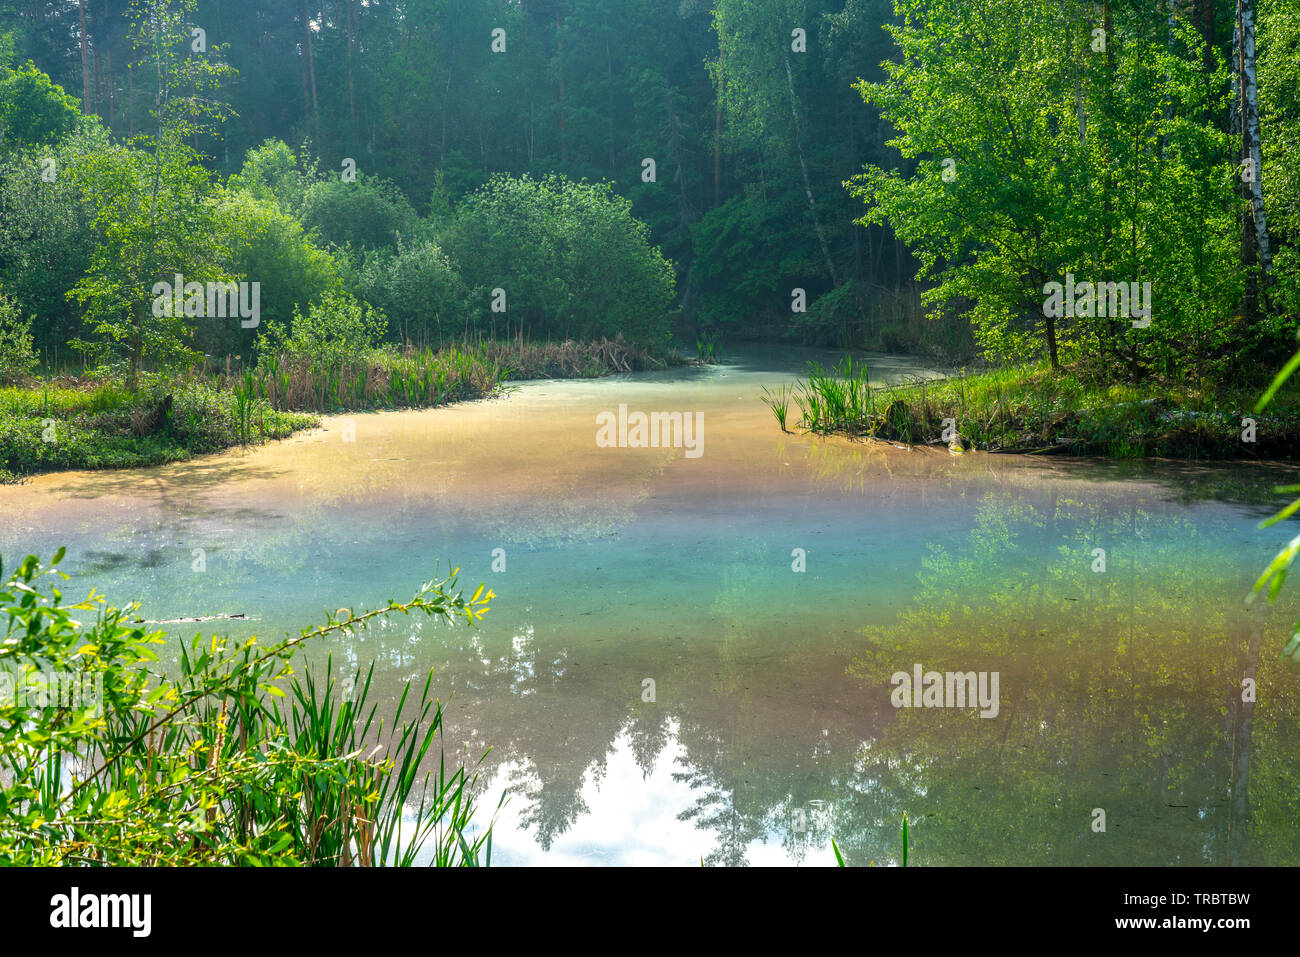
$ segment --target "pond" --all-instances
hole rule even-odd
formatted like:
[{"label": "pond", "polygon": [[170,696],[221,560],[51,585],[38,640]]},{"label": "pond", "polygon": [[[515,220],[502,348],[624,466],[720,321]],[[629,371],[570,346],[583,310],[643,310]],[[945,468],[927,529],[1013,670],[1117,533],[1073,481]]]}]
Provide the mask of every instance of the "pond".
[{"label": "pond", "polygon": [[[96,586],[118,604],[138,598],[145,619],[246,616],[166,628],[186,638],[200,629],[275,637],[321,620],[324,609],[372,607],[458,565],[463,589],[486,582],[499,596],[477,629],[397,618],[355,637],[324,641],[309,656],[350,673],[374,659],[382,712],[430,669],[448,715],[447,754],[482,764],[484,821],[506,791],[494,832],[493,864],[833,864],[832,836],[851,864],[896,863],[902,815],[909,815],[912,864],[1294,864],[1300,861],[1300,674],[1278,656],[1300,607],[1300,585],[1286,587],[1276,607],[1243,602],[1253,580],[1293,529],[1256,527],[1279,503],[1272,486],[1295,481],[1291,468],[1235,463],[1110,462],[991,455],[784,434],[759,395],[831,353],[752,348],[717,364],[583,381],[529,382],[498,398],[432,410],[338,416],[286,441],[151,470],[50,474],[0,491],[0,552],[7,562],[67,545],[68,595]],[[922,361],[867,354],[873,382],[929,373]],[[687,441],[661,416],[663,442],[638,441],[634,412],[680,413]],[[962,675],[997,703],[962,700]]]}]

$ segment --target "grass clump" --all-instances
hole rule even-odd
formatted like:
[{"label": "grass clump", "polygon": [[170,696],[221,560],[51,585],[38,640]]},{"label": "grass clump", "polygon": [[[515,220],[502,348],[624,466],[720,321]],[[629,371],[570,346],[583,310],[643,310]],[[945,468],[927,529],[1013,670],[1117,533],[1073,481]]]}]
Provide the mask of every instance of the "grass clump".
[{"label": "grass clump", "polygon": [[[1191,458],[1296,457],[1300,452],[1300,404],[1294,395],[1272,405],[1267,416],[1252,411],[1258,389],[1169,382],[1132,383],[1103,381],[1070,371],[1053,373],[1046,365],[1021,365],[995,370],[875,387],[868,385],[866,368],[846,359],[830,371],[812,364],[807,379],[792,386],[790,394],[801,409],[800,427],[812,432],[877,438],[909,444],[959,444],[987,451],[1038,454],[1064,453],[1129,458],[1152,456]],[[784,414],[768,397],[767,401],[784,429]]]},{"label": "grass clump", "polygon": [[0,859],[19,865],[272,865],[355,866],[410,865],[423,857],[440,866],[490,864],[491,827],[471,837],[476,772],[436,762],[436,770],[423,771],[444,728],[442,707],[431,695],[431,678],[405,688],[390,721],[377,720],[377,707],[368,702],[373,665],[353,692],[341,692],[330,664],[321,679],[294,675],[290,662],[299,647],[323,635],[354,631],[386,616],[422,614],[450,623],[473,623],[485,613],[493,595],[481,588],[468,600],[455,590],[455,577],[425,584],[413,598],[358,615],[342,610],[323,624],[268,646],[195,636],[169,670],[159,666],[166,634],[146,631],[131,607],[115,608],[94,592],[84,601],[68,605],[50,579],[57,577],[62,548],[48,565],[29,555],[0,587],[0,677],[7,692],[0,703]]},{"label": "grass clump", "polygon": [[316,423],[315,417],[277,410],[259,397],[240,398],[211,376],[191,375],[166,380],[145,375],[133,389],[124,382],[65,379],[41,382],[32,387],[0,387],[0,482],[43,471],[135,467],[164,464],[241,445],[282,438]]}]

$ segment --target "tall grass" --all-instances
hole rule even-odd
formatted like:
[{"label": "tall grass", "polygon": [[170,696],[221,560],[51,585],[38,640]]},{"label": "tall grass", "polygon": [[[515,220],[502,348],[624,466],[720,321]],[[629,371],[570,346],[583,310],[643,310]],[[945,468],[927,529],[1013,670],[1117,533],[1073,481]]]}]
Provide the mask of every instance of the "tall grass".
[{"label": "tall grass", "polygon": [[1103,382],[1049,369],[1046,365],[1024,365],[936,380],[921,378],[874,388],[867,384],[866,368],[846,358],[831,369],[811,364],[806,379],[763,397],[785,429],[785,414],[774,398],[789,393],[801,409],[800,427],[808,431],[869,437],[910,444],[944,444],[958,451],[961,444],[988,451],[1046,454],[1059,452],[1127,457],[1154,455],[1246,457],[1264,455],[1300,455],[1300,407],[1294,402],[1265,423],[1258,415],[1258,439],[1252,444],[1242,444],[1243,417],[1252,415],[1250,393],[1206,392],[1185,384]]},{"label": "tall grass", "polygon": [[[0,696],[0,859],[19,864],[404,866],[425,859],[436,865],[490,864],[491,826],[471,839],[477,769],[448,768],[441,753],[443,709],[431,695],[431,674],[418,687],[407,682],[389,722],[369,700],[373,665],[355,690],[339,689],[330,659],[321,678],[294,675],[288,663],[299,646],[328,634],[349,633],[393,614],[424,614],[448,623],[481,619],[493,595],[482,587],[468,600],[455,591],[454,577],[424,584],[414,598],[358,614],[343,610],[320,626],[268,645],[214,635],[179,644],[141,626],[134,605],[113,609],[95,591],[83,603],[64,604],[59,589],[45,585],[65,553],[61,548],[47,566],[29,555],[0,587],[0,629],[25,639],[0,645],[0,667],[27,685],[28,675],[56,671],[99,682],[98,700],[64,701],[49,708],[25,695]],[[171,668],[158,666],[163,645],[180,648]]]},{"label": "tall grass", "polygon": [[[354,775],[339,774],[333,769],[309,776],[302,783],[302,802],[286,808],[293,821],[288,831],[299,838],[294,855],[306,864],[412,866],[423,848],[432,840],[432,861],[436,866],[491,864],[491,828],[471,842],[466,838],[475,808],[470,792],[477,776],[460,767],[450,771],[440,753],[436,775],[430,771],[421,779],[419,772],[436,741],[442,743],[443,707],[430,697],[432,671],[423,684],[409,720],[402,722],[412,687],[409,683],[403,688],[386,742],[379,745],[387,755],[386,763],[357,763]],[[339,696],[330,659],[327,663],[323,682],[319,685],[310,671],[292,686],[292,703],[283,710],[275,701],[270,718],[274,726],[287,729],[295,753],[322,761],[360,755],[374,745],[368,734],[375,725],[376,705],[367,706],[374,669],[373,662],[354,695]],[[382,722],[374,740],[382,739]]]},{"label": "tall grass", "polygon": [[788,432],[787,423],[790,402],[793,395],[793,387],[788,385],[781,385],[773,392],[769,391],[767,387],[763,387],[762,401],[771,408],[783,432]]},{"label": "tall grass", "polygon": [[491,360],[454,348],[443,350],[369,350],[349,355],[314,356],[298,353],[269,354],[243,373],[246,385],[274,409],[323,412],[401,407],[431,407],[462,399],[480,398],[495,393],[503,377],[499,366]]},{"label": "tall grass", "polygon": [[[901,866],[908,866],[910,839],[906,812],[902,817],[901,839]],[[838,866],[843,867],[848,866],[836,841],[832,837],[831,844]]]},{"label": "tall grass", "polygon": [[388,408],[419,408],[494,395],[504,381],[530,378],[593,377],[615,372],[628,372],[665,362],[620,339],[577,343],[530,342],[521,336],[511,340],[473,339],[439,349],[389,346],[348,352],[333,350],[311,353],[299,350],[264,354],[251,372],[252,389],[274,409],[323,412]]}]

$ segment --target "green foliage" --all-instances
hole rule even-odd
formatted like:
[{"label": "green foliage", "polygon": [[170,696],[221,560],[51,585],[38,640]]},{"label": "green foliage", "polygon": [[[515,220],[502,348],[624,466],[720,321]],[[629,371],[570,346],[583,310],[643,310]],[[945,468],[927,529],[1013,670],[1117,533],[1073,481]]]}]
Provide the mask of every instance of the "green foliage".
[{"label": "green foliage", "polygon": [[94,339],[83,347],[90,352],[98,342],[128,359],[136,375],[149,363],[162,368],[177,368],[196,355],[187,341],[195,320],[182,315],[156,315],[154,284],[182,274],[186,283],[230,280],[222,265],[219,221],[210,178],[190,148],[171,131],[149,151],[115,146],[89,157],[71,173],[96,210],[92,226],[96,244],[86,274],[67,294],[84,306],[86,326]]},{"label": "green foliage", "polygon": [[49,77],[29,61],[23,69],[12,71],[0,67],[0,150],[9,150],[57,142],[76,128],[82,117],[77,102],[51,81]]},{"label": "green foliage", "polygon": [[[1092,51],[1093,17],[1052,0],[980,0],[897,0],[902,23],[890,28],[903,59],[886,64],[887,80],[857,87],[899,131],[893,143],[911,163],[904,171],[870,167],[852,182],[852,191],[869,204],[864,223],[888,221],[921,259],[923,275],[937,280],[925,298],[937,311],[952,301],[969,301],[978,339],[991,358],[1018,360],[1047,355],[1054,362],[1084,361],[1125,372],[1223,371],[1216,366],[1244,331],[1221,319],[1233,310],[1242,290],[1236,257],[1230,141],[1216,123],[1225,110],[1226,73],[1221,62],[1207,75],[1202,65],[1203,49],[1195,32],[1182,21],[1169,22],[1166,8],[1140,2],[1116,4],[1105,54]],[[1086,281],[1151,281],[1154,298],[1151,327],[1138,329],[1125,317],[1050,319],[1044,316],[1045,283],[1064,282],[1066,272]]]},{"label": "green foliage", "polygon": [[[272,201],[258,199],[245,192],[226,192],[218,199],[216,217],[221,229],[222,269],[232,275],[260,283],[260,318],[262,323],[291,324],[294,315],[326,297],[342,291],[339,266],[331,255],[312,244],[301,224]],[[243,328],[242,323],[217,321],[200,325],[200,340],[206,353],[218,355],[247,350],[252,344],[257,331]]]},{"label": "green foliage", "polygon": [[1270,298],[1292,330],[1300,324],[1300,225],[1300,171],[1293,160],[1300,148],[1300,0],[1275,0],[1259,8],[1259,48],[1260,106],[1263,135],[1263,186],[1271,233],[1285,244],[1275,251]]},{"label": "green foliage", "polygon": [[31,319],[23,316],[15,300],[0,290],[0,384],[23,380],[33,372],[38,362],[31,331]]},{"label": "green foliage", "polygon": [[382,341],[387,328],[387,319],[370,304],[361,302],[345,292],[327,294],[319,302],[311,304],[305,313],[295,308],[290,331],[279,324],[269,324],[264,335],[259,338],[258,351],[262,355],[285,353],[305,356],[327,362],[348,357],[377,347]]},{"label": "green foliage", "polygon": [[870,385],[865,367],[846,358],[831,370],[812,363],[806,379],[763,398],[781,422],[780,403],[789,397],[802,409],[799,426],[815,433],[866,436],[913,445],[945,445],[958,454],[968,447],[994,452],[1095,454],[1116,457],[1161,456],[1191,458],[1290,455],[1300,442],[1300,407],[1293,398],[1257,421],[1258,437],[1248,447],[1242,443],[1242,420],[1249,412],[1254,394],[1246,387],[1211,390],[1185,384],[1131,384],[1081,376],[1076,372],[1053,372],[1045,361],[941,379],[921,379],[877,388]]},{"label": "green foliage", "polygon": [[[646,226],[632,217],[630,203],[603,184],[574,182],[557,175],[539,179],[501,175],[460,204],[455,223],[444,238],[444,246],[479,302],[477,329],[516,327],[535,337],[588,338],[617,335],[634,344],[661,345],[667,344],[674,293],[673,267],[650,242]],[[499,317],[490,311],[491,290],[499,288],[506,291],[507,312]]]},{"label": "green foliage", "polygon": [[[81,311],[64,294],[80,280],[95,250],[96,238],[92,225],[96,212],[91,197],[78,186],[78,170],[110,147],[107,131],[96,124],[88,124],[56,145],[7,153],[0,160],[0,282],[28,314],[35,315],[34,332],[38,346],[53,360],[81,330]],[[53,183],[42,176],[46,159],[53,161]]]},{"label": "green foliage", "polygon": [[471,841],[466,832],[475,809],[470,794],[475,776],[462,769],[419,772],[442,730],[442,708],[431,696],[431,674],[414,697],[408,684],[387,727],[368,703],[370,674],[341,700],[331,666],[322,679],[294,677],[291,662],[299,647],[326,634],[350,634],[392,614],[422,614],[446,623],[473,622],[485,615],[493,594],[480,588],[471,599],[455,592],[455,578],[426,583],[413,598],[356,615],[344,609],[321,625],[268,646],[199,636],[181,647],[175,668],[163,668],[166,634],[147,631],[134,615],[136,607],[115,608],[94,592],[84,601],[68,605],[53,581],[63,549],[46,565],[29,555],[0,587],[0,615],[6,639],[0,643],[0,671],[11,694],[0,694],[0,760],[6,784],[0,807],[0,858],[18,865],[98,864],[111,866],[197,864],[358,866],[411,865],[428,845],[432,863],[445,866],[490,863],[490,832]]},{"label": "green foliage", "polygon": [[365,254],[355,282],[356,292],[364,300],[373,304],[389,318],[390,331],[404,341],[422,345],[442,343],[447,337],[464,331],[469,311],[468,293],[458,272],[436,244],[431,242],[401,243],[392,251],[370,251]]},{"label": "green foliage", "polygon": [[141,137],[130,147],[113,146],[90,155],[74,172],[78,187],[89,197],[95,211],[93,226],[96,243],[86,274],[66,295],[84,305],[86,325],[96,340],[81,344],[88,353],[107,350],[124,354],[137,377],[149,362],[164,368],[177,368],[195,355],[185,340],[190,325],[184,316],[153,314],[154,284],[182,274],[187,284],[229,279],[220,268],[218,231],[210,176],[190,142],[223,116],[223,106],[209,95],[229,72],[228,66],[205,55],[182,56],[181,50],[188,50],[195,0],[133,0],[137,44],[150,52],[159,84],[153,115],[157,125],[153,137]]},{"label": "green foliage", "polygon": [[344,182],[340,179],[328,179],[314,183],[305,190],[300,213],[303,225],[325,244],[354,247],[360,249],[394,248],[401,237],[413,240],[419,228],[419,220],[409,202],[391,182],[358,174],[355,182]]},{"label": "green foliage", "polygon": [[[220,451],[237,444],[278,439],[316,423],[312,417],[272,409],[262,398],[255,399],[245,413],[242,433],[234,393],[205,378],[166,382],[145,375],[133,390],[116,377],[77,388],[46,382],[23,388],[0,388],[0,467],[16,476],[52,470],[142,467],[184,460],[196,455]],[[146,428],[167,394],[174,398],[169,417],[152,428]]]},{"label": "green foliage", "polygon": [[697,254],[696,276],[701,292],[700,324],[726,333],[745,328],[757,314],[790,316],[790,288],[804,285],[807,277],[817,270],[814,250],[799,240],[792,232],[804,219],[792,196],[776,203],[754,190],[727,200],[724,204],[704,214],[691,230]]},{"label": "green foliage", "polygon": [[307,191],[312,184],[322,181],[314,163],[303,164],[286,144],[276,139],[268,139],[262,144],[247,151],[242,171],[229,177],[228,189],[244,192],[259,201],[276,203],[284,211],[296,214],[302,207]]},{"label": "green foliage", "polygon": [[[1281,589],[1291,566],[1300,554],[1300,535],[1295,535],[1274,557],[1254,584],[1250,600],[1266,588],[1269,602],[1275,600]],[[1260,413],[1271,404],[1300,365],[1300,351],[1297,351],[1275,377],[1256,405],[1255,412]],[[1260,524],[1260,528],[1266,528],[1291,517],[1300,510],[1300,497]],[[1295,662],[1300,662],[1300,622],[1296,623],[1292,635],[1284,647],[1283,654]],[[1300,494],[1300,485],[1291,485],[1274,489],[1279,494]]]}]

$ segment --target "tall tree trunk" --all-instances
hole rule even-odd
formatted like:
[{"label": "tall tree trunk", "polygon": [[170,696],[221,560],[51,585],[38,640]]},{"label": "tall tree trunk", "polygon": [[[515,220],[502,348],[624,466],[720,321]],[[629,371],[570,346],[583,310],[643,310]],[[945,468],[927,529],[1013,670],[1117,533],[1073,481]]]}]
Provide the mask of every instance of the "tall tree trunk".
[{"label": "tall tree trunk", "polygon": [[83,71],[83,113],[89,115],[91,109],[90,104],[91,100],[90,93],[90,76],[88,60],[88,41],[85,12],[85,0],[78,0],[80,31],[80,49]]},{"label": "tall tree trunk", "polygon": [[309,128],[313,137],[318,136],[318,108],[316,78],[315,73],[311,31],[311,23],[307,0],[302,0],[302,10],[306,64],[310,87],[310,111]]},{"label": "tall tree trunk", "polygon": [[97,113],[104,100],[103,58],[101,55],[99,42],[91,46],[91,52],[95,82],[94,88]]},{"label": "tall tree trunk", "polygon": [[616,169],[615,125],[615,108],[614,85],[612,66],[612,59],[609,41],[607,36],[605,42],[605,53],[607,69],[608,95],[608,156],[611,174],[615,173]]},{"label": "tall tree trunk", "polygon": [[1195,0],[1194,18],[1205,44],[1203,52],[1203,65],[1206,71],[1213,69],[1214,62],[1215,24],[1215,0]]},{"label": "tall tree trunk", "polygon": [[307,127],[308,136],[311,137],[311,113],[310,82],[308,72],[307,37],[308,28],[306,26],[305,1],[303,5],[304,32],[301,44],[302,53],[300,58],[303,104],[303,120]]},{"label": "tall tree trunk", "polygon": [[[441,106],[440,160],[440,167],[445,166],[445,157],[447,145],[447,111],[449,99],[449,93],[453,75],[454,49],[454,43],[449,49],[447,67],[447,76],[444,88],[444,94]],[[530,105],[530,166],[531,164],[531,103]]]},{"label": "tall tree trunk", "polygon": [[108,0],[105,0],[104,7],[105,28],[104,32],[105,40],[105,51],[107,78],[108,125],[110,131],[112,131],[115,119],[115,104],[112,53],[112,33]]},{"label": "tall tree trunk", "polygon": [[785,71],[787,76],[790,103],[794,127],[794,134],[805,191],[813,223],[824,257],[826,266],[833,285],[839,286],[838,274],[821,226],[811,188],[803,146],[792,75],[788,54],[784,58]]},{"label": "tall tree trunk", "polygon": [[353,51],[355,36],[354,0],[346,0],[346,8],[345,13],[346,19],[347,41],[346,64],[349,101],[350,131],[351,136],[355,137],[357,130],[357,118],[353,66]]},{"label": "tall tree trunk", "polygon": [[724,51],[720,33],[719,40],[717,83],[715,110],[713,188],[713,208],[720,206],[720,196],[723,113],[723,104],[725,80],[724,67]]},{"label": "tall tree trunk", "polygon": [[567,162],[566,118],[564,102],[565,94],[565,81],[563,57],[563,42],[561,34],[563,21],[558,7],[555,13],[555,23],[557,38],[557,61],[559,84],[558,93],[560,151],[560,160],[562,165]]},{"label": "tall tree trunk", "polygon": [[1256,59],[1255,0],[1237,0],[1235,32],[1236,68],[1236,104],[1241,128],[1240,155],[1243,170],[1249,169],[1252,176],[1241,175],[1242,213],[1241,231],[1242,263],[1246,273],[1243,312],[1248,321],[1258,319],[1261,298],[1271,265],[1271,254],[1262,187],[1262,164]]}]

